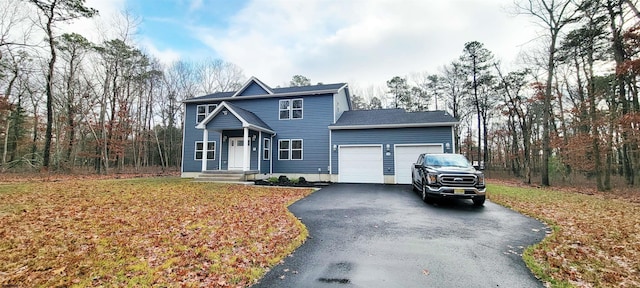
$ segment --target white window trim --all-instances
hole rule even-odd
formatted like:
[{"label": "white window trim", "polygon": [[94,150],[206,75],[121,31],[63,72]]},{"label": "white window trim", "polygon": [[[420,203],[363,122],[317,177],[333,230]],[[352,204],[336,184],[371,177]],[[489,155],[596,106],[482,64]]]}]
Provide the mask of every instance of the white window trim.
[{"label": "white window trim", "polygon": [[[208,150],[208,144],[206,147],[203,142],[204,141],[195,141],[194,152],[194,160],[198,161],[202,161],[204,159],[198,159],[197,156],[197,152],[201,152],[203,156],[201,157],[203,158],[207,158],[206,161],[207,160],[215,160],[217,146],[216,141],[208,141],[208,143],[213,143],[213,148],[212,150]],[[213,152],[213,158],[209,159],[209,158],[206,157],[208,156],[208,152]],[[204,149],[200,150],[197,149],[198,145],[199,144],[203,144],[202,148]]]},{"label": "white window trim", "polygon": [[[303,119],[304,113],[304,102],[303,98],[297,98],[295,99],[283,99],[279,100],[278,105],[278,119],[281,120],[298,120]],[[293,115],[294,110],[298,110],[302,113],[300,118],[294,118]],[[300,108],[293,108],[293,102],[299,100],[302,104]],[[281,106],[281,102],[282,102],[285,101],[289,104],[287,109],[282,109]],[[288,111],[288,118],[281,118],[281,112],[284,111]]]},{"label": "white window trim", "polygon": [[[263,160],[270,160],[271,158],[271,139],[267,138],[264,138],[263,141]],[[266,155],[267,157],[264,156]]]},{"label": "white window trim", "polygon": [[[291,144],[290,140],[288,139],[280,139],[282,140],[278,140],[278,160],[290,160],[291,156],[290,152]],[[285,158],[281,158],[281,151],[286,151],[283,149],[281,149],[281,147],[280,143],[282,143],[283,142],[288,142],[289,144],[288,149],[286,149],[286,150],[288,153],[288,158],[284,159]]]},{"label": "white window trim", "polygon": [[[202,104],[196,106],[196,123],[200,123],[202,121],[198,121],[200,116],[202,115],[204,120],[209,114],[210,113],[217,108],[218,104]],[[203,114],[198,112],[200,107],[205,107],[205,113]],[[209,107],[214,107],[212,108]]]},{"label": "white window trim", "polygon": [[[278,140],[278,160],[288,160],[299,161],[304,159],[304,143],[303,139],[280,139],[282,140]],[[301,143],[301,148],[297,149],[293,149],[293,141],[300,141]],[[300,154],[301,158],[299,159],[293,159],[293,151],[300,151]],[[289,142],[288,149],[281,149],[280,143],[282,143],[283,142]],[[288,153],[288,158],[284,159],[285,158],[281,158],[281,154],[279,153],[282,151],[287,151]]]},{"label": "white window trim", "polygon": [[[304,113],[304,103],[303,98],[298,98],[300,99],[291,99],[291,103],[290,107],[291,113],[290,111],[290,116],[292,120],[296,120],[303,119]],[[293,117],[294,113],[293,114],[294,110],[300,110],[301,114],[301,117],[299,118],[295,118]],[[293,106],[293,102],[299,100],[301,103],[301,107],[299,108],[294,108]]]},{"label": "white window trim", "polygon": [[[297,161],[305,159],[304,158],[303,154],[304,148],[303,139],[291,139],[290,148],[290,156],[291,160],[297,160]],[[300,153],[300,159],[293,159],[293,153],[291,153],[295,150],[298,151],[299,149]],[[300,141],[300,148],[298,149],[294,149],[293,146],[293,141]]]}]

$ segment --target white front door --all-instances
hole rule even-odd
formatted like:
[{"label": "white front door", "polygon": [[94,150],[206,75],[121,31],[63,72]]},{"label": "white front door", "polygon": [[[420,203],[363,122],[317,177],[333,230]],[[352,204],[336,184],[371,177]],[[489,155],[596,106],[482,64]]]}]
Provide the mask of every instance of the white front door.
[{"label": "white front door", "polygon": [[244,142],[242,137],[237,138],[229,138],[228,157],[228,170],[242,170],[244,161],[243,156]]}]

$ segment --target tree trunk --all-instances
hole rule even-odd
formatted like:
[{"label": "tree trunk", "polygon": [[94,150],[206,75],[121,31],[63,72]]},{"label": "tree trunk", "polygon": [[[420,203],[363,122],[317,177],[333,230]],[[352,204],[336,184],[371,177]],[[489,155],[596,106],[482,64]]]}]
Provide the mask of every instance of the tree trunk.
[{"label": "tree trunk", "polygon": [[546,82],[545,93],[543,108],[543,137],[542,141],[543,147],[543,153],[541,177],[541,184],[544,186],[550,186],[549,175],[549,161],[551,156],[550,135],[550,122],[552,118],[551,115],[552,111],[551,102],[552,94],[551,96],[553,76],[555,65],[556,40],[559,29],[554,28],[550,28],[551,32],[551,43],[549,47],[549,54],[547,66],[547,73],[548,73]]},{"label": "tree trunk", "polygon": [[43,154],[43,162],[42,166],[44,171],[48,171],[50,164],[50,153],[52,141],[53,115],[53,81],[55,70],[56,55],[55,44],[52,28],[55,7],[55,3],[50,6],[50,8],[48,20],[46,26],[46,30],[50,52],[50,59],[48,65],[48,70],[46,78],[46,96],[47,122],[45,136],[45,142]]}]

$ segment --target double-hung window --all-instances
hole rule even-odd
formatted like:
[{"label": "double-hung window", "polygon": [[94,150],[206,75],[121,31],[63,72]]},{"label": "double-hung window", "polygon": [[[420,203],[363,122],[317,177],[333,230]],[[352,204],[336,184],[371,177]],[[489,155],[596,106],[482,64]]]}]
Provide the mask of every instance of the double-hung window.
[{"label": "double-hung window", "polygon": [[215,155],[216,143],[215,141],[211,141],[207,142],[206,149],[205,151],[205,149],[203,141],[196,141],[195,144],[195,160],[202,160],[204,155],[206,154],[206,159],[209,160],[215,160]]},{"label": "double-hung window", "polygon": [[263,156],[263,160],[268,160],[270,159],[271,149],[271,139],[266,138],[262,139],[264,140]]},{"label": "double-hung window", "polygon": [[217,106],[217,104],[205,104],[201,105],[197,105],[197,111],[196,115],[197,119],[196,118],[198,124],[199,123],[203,121],[209,113],[213,112]]},{"label": "double-hung window", "polygon": [[302,119],[303,117],[303,99],[284,99],[279,101],[279,120]]},{"label": "double-hung window", "polygon": [[285,139],[283,140],[279,140],[278,150],[279,160],[303,160],[303,139]]}]

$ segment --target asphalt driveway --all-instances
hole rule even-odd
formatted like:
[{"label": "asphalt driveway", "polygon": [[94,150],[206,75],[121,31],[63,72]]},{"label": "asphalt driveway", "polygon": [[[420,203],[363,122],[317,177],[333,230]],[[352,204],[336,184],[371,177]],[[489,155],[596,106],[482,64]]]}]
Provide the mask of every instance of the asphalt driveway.
[{"label": "asphalt driveway", "polygon": [[336,184],[320,190],[288,207],[308,228],[310,237],[294,254],[268,272],[255,287],[528,287],[544,287],[526,267],[520,256],[524,248],[541,240],[548,229],[543,223],[488,201],[484,207],[474,207],[470,200],[452,201],[434,205],[424,204],[408,185]]}]

